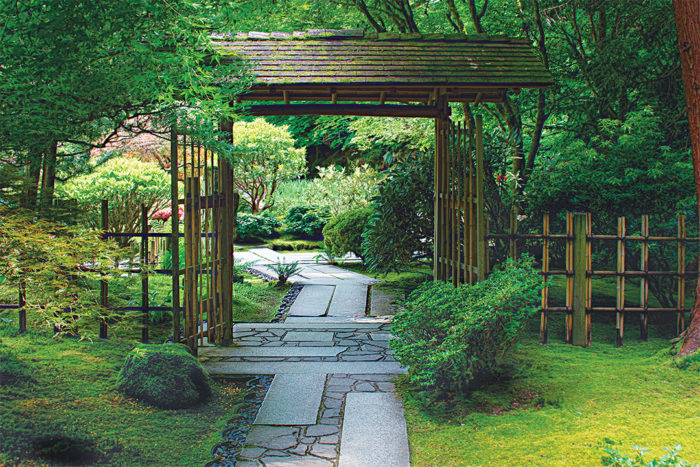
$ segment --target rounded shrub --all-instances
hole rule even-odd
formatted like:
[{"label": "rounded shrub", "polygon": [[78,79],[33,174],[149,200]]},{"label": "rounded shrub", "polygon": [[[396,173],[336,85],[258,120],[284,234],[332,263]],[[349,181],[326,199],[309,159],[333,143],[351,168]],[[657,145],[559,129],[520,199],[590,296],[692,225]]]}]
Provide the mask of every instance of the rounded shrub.
[{"label": "rounded shrub", "polygon": [[336,256],[342,256],[351,252],[362,258],[364,254],[362,247],[363,238],[362,235],[372,214],[372,208],[362,208],[349,211],[332,218],[323,230],[324,244],[325,248],[332,254]]},{"label": "rounded shrub", "polygon": [[327,210],[317,210],[309,206],[296,206],[291,208],[285,218],[286,232],[301,238],[310,239],[317,239],[321,237],[322,231],[328,220],[329,215]]},{"label": "rounded shrub", "polygon": [[441,390],[462,392],[471,388],[480,379],[494,374],[501,363],[504,355],[512,346],[529,318],[538,310],[538,298],[542,283],[541,278],[528,262],[518,266],[509,260],[503,268],[495,271],[485,280],[476,284],[456,287],[450,284],[438,282],[427,283],[415,290],[406,301],[404,310],[396,314],[392,326],[392,332],[395,338],[390,343],[401,365],[409,367],[409,381],[417,386]]},{"label": "rounded shrub", "polygon": [[276,229],[281,226],[280,221],[274,217],[266,213],[259,215],[244,213],[237,213],[237,234],[236,241],[244,243],[249,242],[253,242],[268,238],[272,238],[277,236]]},{"label": "rounded shrub", "polygon": [[173,409],[189,407],[206,401],[211,394],[211,387],[208,375],[196,358],[191,355],[186,346],[179,344],[172,344],[150,345],[143,344],[136,347],[127,355],[124,366],[118,376],[117,389],[126,395],[143,401],[151,405],[162,408]]}]

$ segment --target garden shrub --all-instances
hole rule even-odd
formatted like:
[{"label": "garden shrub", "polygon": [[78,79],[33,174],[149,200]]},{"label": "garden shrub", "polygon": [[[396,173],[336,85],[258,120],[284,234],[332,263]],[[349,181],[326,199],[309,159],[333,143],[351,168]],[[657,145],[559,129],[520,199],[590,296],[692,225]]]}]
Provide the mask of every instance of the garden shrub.
[{"label": "garden shrub", "polygon": [[321,242],[317,241],[301,240],[286,241],[282,240],[273,240],[269,246],[272,250],[279,251],[290,251],[311,250],[315,250],[321,248]]},{"label": "garden shrub", "polygon": [[346,212],[335,217],[330,220],[323,230],[324,244],[326,249],[334,256],[342,256],[351,252],[362,258],[364,255],[362,248],[362,236],[372,212],[371,208],[362,208]]},{"label": "garden shrub", "polygon": [[333,217],[350,210],[369,206],[371,198],[377,193],[378,173],[368,165],[363,165],[345,169],[333,167],[318,167],[318,178],[313,180],[313,186],[308,190],[309,203],[321,209],[327,209]]},{"label": "garden shrub", "polygon": [[698,467],[700,464],[686,461],[680,457],[681,446],[666,447],[662,449],[667,452],[662,456],[651,459],[647,454],[649,449],[645,447],[634,446],[635,455],[627,455],[620,452],[615,441],[606,438],[603,442],[603,450],[606,455],[602,457],[602,465],[614,467],[643,467],[647,466],[660,467],[679,467],[681,466]]},{"label": "garden shrub", "polygon": [[378,193],[372,200],[373,213],[363,235],[363,250],[365,263],[372,269],[384,272],[398,270],[412,262],[415,256],[432,257],[432,249],[434,232],[433,219],[433,167],[432,156],[411,157],[393,167],[379,185]]},{"label": "garden shrub", "polygon": [[277,234],[276,229],[281,226],[281,222],[277,219],[269,214],[265,213],[259,215],[243,213],[237,213],[237,232],[236,241],[244,243],[258,241],[263,239],[275,237]]},{"label": "garden shrub", "polygon": [[512,346],[526,322],[538,310],[537,301],[541,287],[541,278],[528,262],[518,266],[509,260],[502,268],[495,271],[484,281],[471,285],[454,286],[446,283],[436,282],[424,284],[411,294],[405,304],[405,309],[396,314],[392,326],[392,332],[395,337],[390,343],[401,364],[409,367],[409,381],[418,386],[441,390],[462,392],[474,386],[480,378],[492,375],[498,367],[504,355]]},{"label": "garden shrub", "polygon": [[285,218],[286,230],[287,233],[306,239],[317,239],[321,237],[321,233],[329,218],[329,214],[327,210],[323,209],[317,210],[310,206],[297,206],[290,208]]},{"label": "garden shrub", "polygon": [[208,375],[196,358],[191,355],[186,346],[179,344],[169,344],[153,345],[141,344],[132,350],[126,357],[125,363],[118,376],[117,389],[126,395],[143,401],[156,407],[173,409],[189,407],[204,402],[211,394],[211,387]]}]

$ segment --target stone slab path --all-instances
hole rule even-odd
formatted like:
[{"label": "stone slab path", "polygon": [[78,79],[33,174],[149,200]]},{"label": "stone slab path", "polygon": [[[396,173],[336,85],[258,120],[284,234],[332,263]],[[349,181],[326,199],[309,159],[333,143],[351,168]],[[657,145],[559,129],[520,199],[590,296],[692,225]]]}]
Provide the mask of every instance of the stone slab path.
[{"label": "stone slab path", "polygon": [[369,287],[378,280],[334,266],[312,263],[306,254],[283,254],[262,248],[246,252],[245,262],[257,261],[254,267],[264,273],[269,264],[279,261],[290,262],[303,259],[301,274],[289,280],[304,285],[284,323],[241,323],[234,326],[235,348],[207,347],[200,349],[200,360],[211,375],[267,374],[275,375],[237,461],[236,466],[314,466],[339,467],[409,466],[409,449],[402,404],[395,392],[395,375],[406,372],[393,357],[389,345],[390,316],[367,317]]}]

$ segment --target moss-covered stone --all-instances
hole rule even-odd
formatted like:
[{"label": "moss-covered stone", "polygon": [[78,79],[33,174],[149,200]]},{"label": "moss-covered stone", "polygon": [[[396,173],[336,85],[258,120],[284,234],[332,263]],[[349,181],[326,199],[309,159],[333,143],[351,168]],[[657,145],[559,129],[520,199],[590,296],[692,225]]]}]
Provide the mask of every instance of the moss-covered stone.
[{"label": "moss-covered stone", "polygon": [[211,390],[209,376],[197,360],[192,356],[184,345],[178,344],[164,344],[160,345],[140,345],[133,349],[127,356],[123,367],[118,376],[118,390],[128,396],[136,398],[156,407],[174,409],[187,407],[204,402],[211,395]]}]

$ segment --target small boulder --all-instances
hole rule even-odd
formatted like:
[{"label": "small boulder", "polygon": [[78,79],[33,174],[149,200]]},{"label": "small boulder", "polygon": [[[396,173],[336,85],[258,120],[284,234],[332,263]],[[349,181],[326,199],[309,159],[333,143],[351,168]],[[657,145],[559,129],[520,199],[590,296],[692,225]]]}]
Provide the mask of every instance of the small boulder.
[{"label": "small boulder", "polygon": [[171,344],[153,345],[141,344],[135,348],[127,355],[125,363],[118,376],[117,389],[126,395],[143,401],[151,405],[162,408],[173,409],[189,407],[206,401],[211,394],[211,389],[209,376],[195,357],[190,354],[186,346],[179,344]]}]

